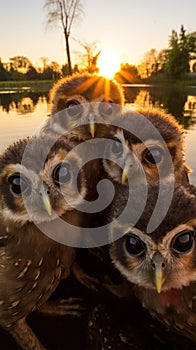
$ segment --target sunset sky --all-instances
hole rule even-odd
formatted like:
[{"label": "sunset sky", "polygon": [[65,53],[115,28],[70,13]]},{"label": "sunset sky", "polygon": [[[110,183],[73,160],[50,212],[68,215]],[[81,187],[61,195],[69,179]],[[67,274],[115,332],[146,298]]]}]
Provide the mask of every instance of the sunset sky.
[{"label": "sunset sky", "polygon": [[[128,62],[132,64],[138,64],[141,60],[144,54],[152,48],[159,50],[168,46],[168,38],[171,33],[172,29],[179,31],[181,23],[189,31],[196,31],[196,0],[139,0],[135,1],[131,0],[100,0],[96,1],[88,0],[83,0],[84,13],[83,20],[73,26],[72,37],[90,43],[97,40],[97,48],[99,49],[116,52],[120,57],[121,62]],[[43,9],[44,0],[35,0],[31,1],[23,0],[0,0],[0,57],[4,63],[11,57],[18,55],[27,56],[36,65],[41,65],[40,57],[48,57],[50,61],[58,61],[60,64],[65,62],[64,41],[62,30],[58,28],[46,29],[45,23],[46,15]],[[70,42],[72,50],[81,50],[81,48],[75,41],[71,40]]]}]

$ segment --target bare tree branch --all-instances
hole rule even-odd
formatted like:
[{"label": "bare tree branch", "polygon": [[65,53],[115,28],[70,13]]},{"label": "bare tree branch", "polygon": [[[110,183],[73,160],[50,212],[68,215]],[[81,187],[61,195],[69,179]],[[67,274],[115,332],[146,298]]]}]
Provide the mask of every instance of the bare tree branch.
[{"label": "bare tree branch", "polygon": [[45,11],[46,9],[47,15],[47,21],[48,25],[52,25],[52,24],[60,22],[63,29],[66,45],[66,50],[68,65],[68,67],[70,75],[72,74],[71,59],[70,57],[69,38],[71,31],[72,24],[83,14],[82,5],[81,0],[46,0],[44,6]]},{"label": "bare tree branch", "polygon": [[74,38],[71,38],[76,42],[84,49],[84,53],[77,51],[75,53],[79,59],[81,67],[91,73],[98,71],[97,62],[98,57],[101,51],[102,50],[97,51],[97,41],[93,41],[92,43],[87,43],[89,42],[79,40]]}]

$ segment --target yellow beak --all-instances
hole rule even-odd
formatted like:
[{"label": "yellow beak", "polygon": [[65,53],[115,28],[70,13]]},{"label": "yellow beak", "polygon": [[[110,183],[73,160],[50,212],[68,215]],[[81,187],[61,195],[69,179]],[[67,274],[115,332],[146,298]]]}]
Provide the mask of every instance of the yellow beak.
[{"label": "yellow beak", "polygon": [[124,184],[125,184],[126,180],[127,182],[128,177],[129,167],[130,165],[129,164],[125,164],[125,166],[122,172],[121,183]]},{"label": "yellow beak", "polygon": [[52,214],[52,208],[49,196],[47,192],[47,191],[43,185],[42,185],[40,190],[41,196],[42,194],[42,199],[44,207],[46,210],[49,216],[53,215]]},{"label": "yellow beak", "polygon": [[160,293],[162,289],[162,286],[164,281],[163,270],[160,265],[157,265],[154,272],[155,273],[154,277],[155,281],[155,285],[158,293]]},{"label": "yellow beak", "polygon": [[90,131],[92,138],[94,138],[95,132],[95,124],[96,123],[92,122],[90,124]]}]

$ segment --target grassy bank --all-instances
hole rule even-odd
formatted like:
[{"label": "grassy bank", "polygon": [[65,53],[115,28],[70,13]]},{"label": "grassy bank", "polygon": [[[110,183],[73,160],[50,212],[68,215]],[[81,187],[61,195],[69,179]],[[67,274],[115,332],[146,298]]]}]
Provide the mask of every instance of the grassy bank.
[{"label": "grassy bank", "polygon": [[34,90],[49,90],[52,86],[54,83],[54,81],[49,80],[45,80],[41,81],[37,80],[35,81],[0,81],[0,88],[1,90],[8,89],[8,90],[11,89],[17,88],[15,89],[22,88],[20,89],[28,88]]}]

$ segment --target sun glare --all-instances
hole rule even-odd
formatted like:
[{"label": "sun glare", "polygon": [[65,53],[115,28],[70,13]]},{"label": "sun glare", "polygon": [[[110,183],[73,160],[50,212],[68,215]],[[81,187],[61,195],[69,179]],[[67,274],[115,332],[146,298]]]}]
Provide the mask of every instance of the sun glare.
[{"label": "sun glare", "polygon": [[118,55],[110,51],[104,51],[100,53],[100,55],[98,59],[97,66],[98,66],[100,75],[101,75],[107,78],[112,79],[115,73],[119,71],[120,67],[120,59]]}]

